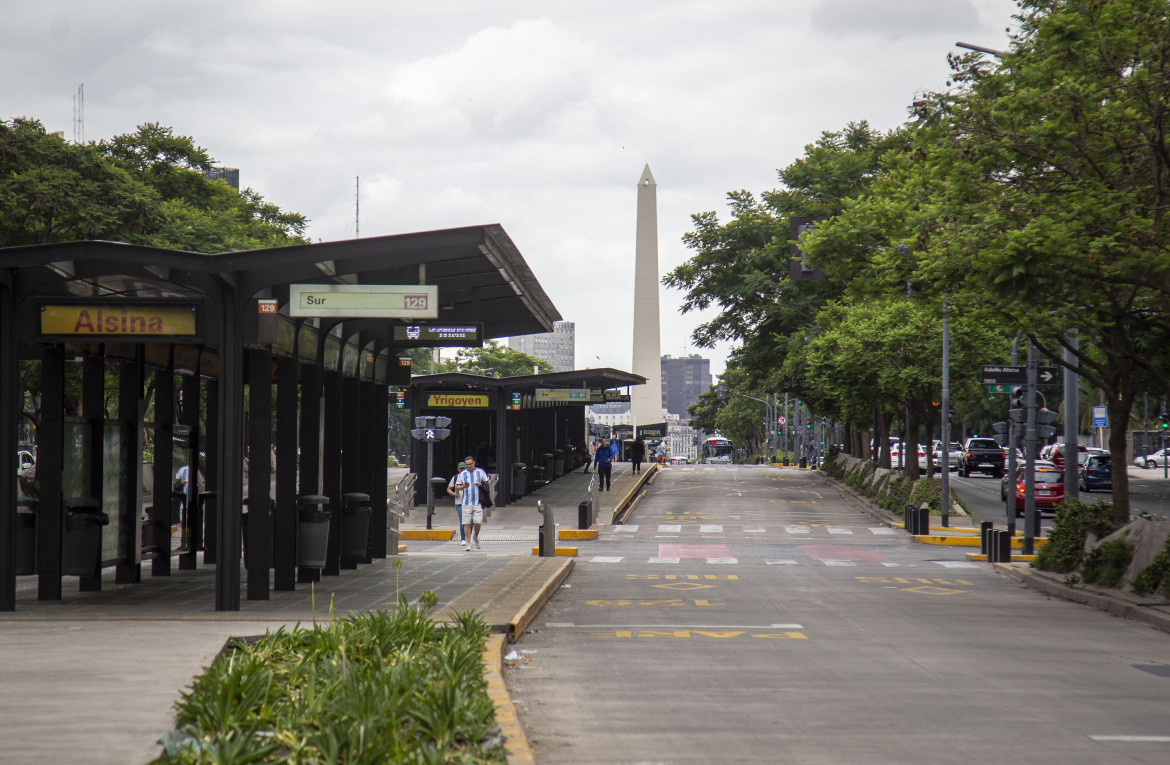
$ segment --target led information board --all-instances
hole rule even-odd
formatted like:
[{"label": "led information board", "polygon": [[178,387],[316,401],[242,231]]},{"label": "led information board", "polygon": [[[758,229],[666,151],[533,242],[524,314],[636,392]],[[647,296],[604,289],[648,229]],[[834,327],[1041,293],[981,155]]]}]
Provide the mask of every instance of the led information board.
[{"label": "led information board", "polygon": [[344,285],[294,284],[289,286],[289,315],[295,317],[369,318],[432,319],[438,317],[438,287],[434,285]]},{"label": "led information board", "polygon": [[483,347],[483,324],[407,324],[393,326],[392,331],[393,345],[397,347]]}]

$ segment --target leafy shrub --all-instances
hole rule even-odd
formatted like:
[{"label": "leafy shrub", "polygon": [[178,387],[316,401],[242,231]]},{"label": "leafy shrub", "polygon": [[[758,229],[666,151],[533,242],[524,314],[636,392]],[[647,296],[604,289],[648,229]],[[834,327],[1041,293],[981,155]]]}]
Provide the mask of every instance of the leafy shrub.
[{"label": "leafy shrub", "polygon": [[1066,501],[1055,506],[1055,519],[1049,532],[1047,544],[1041,547],[1031,565],[1036,568],[1057,573],[1069,573],[1079,568],[1084,558],[1084,545],[1090,531],[1100,539],[1117,529],[1112,516],[1112,503],[1086,503],[1078,501]]},{"label": "leafy shrub", "polygon": [[419,762],[504,763],[505,749],[491,738],[495,723],[494,707],[487,694],[481,666],[483,645],[489,631],[477,614],[462,615],[446,627],[430,620],[424,608],[410,609],[402,597],[395,612],[377,611],[331,622],[314,629],[278,630],[249,645],[239,644],[216,659],[176,704],[176,730],[164,738],[166,751],[158,763],[251,762],[360,763]]},{"label": "leafy shrub", "polygon": [[1132,560],[1134,549],[1132,545],[1126,538],[1116,538],[1103,543],[1092,549],[1085,558],[1082,568],[1082,577],[1084,582],[1109,587],[1115,586],[1121,579],[1127,567]]},{"label": "leafy shrub", "polygon": [[1147,595],[1152,594],[1163,588],[1170,573],[1170,537],[1168,537],[1162,550],[1150,563],[1138,573],[1132,584],[1133,591],[1140,595]]}]

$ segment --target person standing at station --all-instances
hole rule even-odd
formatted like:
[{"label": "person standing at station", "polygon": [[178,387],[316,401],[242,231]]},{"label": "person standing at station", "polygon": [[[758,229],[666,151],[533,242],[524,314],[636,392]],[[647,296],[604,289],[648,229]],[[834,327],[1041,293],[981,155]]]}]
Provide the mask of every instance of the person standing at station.
[{"label": "person standing at station", "polygon": [[457,470],[448,483],[447,493],[454,498],[455,507],[459,529],[460,541],[466,551],[469,546],[466,536],[462,515],[462,494],[454,488],[460,473],[466,468],[466,462],[460,461],[457,466]]},{"label": "person standing at station", "polygon": [[657,463],[662,466],[665,462],[666,452],[665,440],[663,440],[658,443],[655,454]]},{"label": "person standing at station", "polygon": [[594,468],[598,475],[599,487],[599,491],[609,491],[611,484],[612,472],[613,452],[607,439],[603,437],[599,445],[596,450],[594,458]]},{"label": "person standing at station", "polygon": [[461,501],[463,521],[465,528],[465,533],[468,543],[465,549],[470,550],[473,542],[476,549],[480,549],[479,535],[483,519],[483,509],[481,503],[482,493],[488,490],[488,476],[483,470],[477,467],[474,457],[466,456],[464,470],[459,474],[455,488],[461,492]]},{"label": "person standing at station", "polygon": [[629,449],[629,454],[632,465],[632,473],[637,474],[641,473],[641,464],[646,455],[646,446],[642,437],[639,435],[634,441]]}]

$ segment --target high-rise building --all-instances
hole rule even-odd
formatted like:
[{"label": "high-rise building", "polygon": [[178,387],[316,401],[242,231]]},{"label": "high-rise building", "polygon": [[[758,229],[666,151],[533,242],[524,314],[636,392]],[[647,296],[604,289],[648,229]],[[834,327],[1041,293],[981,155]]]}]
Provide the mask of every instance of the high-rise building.
[{"label": "high-rise building", "polygon": [[224,180],[229,186],[237,191],[240,191],[240,170],[237,168],[223,167],[214,167],[204,173],[204,176],[210,180]]},{"label": "high-rise building", "polygon": [[699,395],[709,389],[712,383],[709,359],[692,354],[684,357],[673,358],[669,355],[661,356],[661,394],[662,408],[671,413],[678,415],[682,421],[689,421],[690,417],[687,408],[698,401]]},{"label": "high-rise building", "polygon": [[574,371],[575,367],[575,323],[571,321],[555,321],[553,332],[513,337],[509,338],[509,347],[548,362],[556,372]]}]

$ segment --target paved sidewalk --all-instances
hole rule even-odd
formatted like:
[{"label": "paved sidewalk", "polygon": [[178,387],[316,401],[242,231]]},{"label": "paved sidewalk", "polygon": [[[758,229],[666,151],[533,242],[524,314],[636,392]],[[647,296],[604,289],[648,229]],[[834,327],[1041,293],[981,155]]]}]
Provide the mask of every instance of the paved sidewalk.
[{"label": "paved sidewalk", "polygon": [[[482,549],[465,553],[456,541],[407,541],[408,552],[327,577],[314,586],[299,583],[293,592],[272,592],[269,601],[242,600],[240,612],[214,611],[214,566],[181,572],[175,564],[171,577],[152,577],[145,563],[141,584],[116,585],[112,569],[104,572],[101,592],[78,592],[75,581],[67,577],[61,602],[38,602],[35,576],[19,578],[16,612],[0,613],[0,670],[5,690],[0,702],[0,763],[86,762],[119,764],[148,762],[161,752],[156,740],[172,726],[173,702],[232,637],[262,634],[268,630],[327,619],[331,608],[339,615],[393,606],[400,594],[413,602],[426,589],[438,594],[438,619],[459,611],[478,610],[495,631],[521,630],[568,575],[572,560],[532,556],[541,516],[536,510],[537,498],[551,504],[560,528],[577,528],[577,504],[586,497],[592,475],[577,471],[506,507],[494,508],[482,532]],[[600,494],[599,522],[608,523],[614,506],[632,490],[638,477],[629,475],[629,464],[614,466],[613,491]],[[454,506],[444,494],[431,526],[455,530]],[[416,507],[402,525],[405,530],[426,528],[426,507]]]}]

